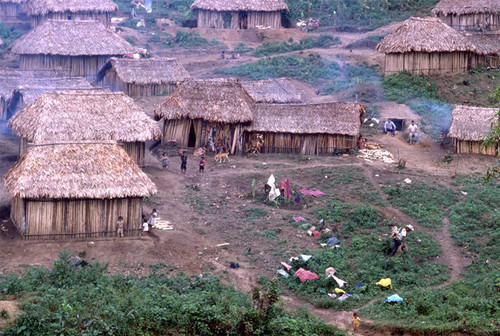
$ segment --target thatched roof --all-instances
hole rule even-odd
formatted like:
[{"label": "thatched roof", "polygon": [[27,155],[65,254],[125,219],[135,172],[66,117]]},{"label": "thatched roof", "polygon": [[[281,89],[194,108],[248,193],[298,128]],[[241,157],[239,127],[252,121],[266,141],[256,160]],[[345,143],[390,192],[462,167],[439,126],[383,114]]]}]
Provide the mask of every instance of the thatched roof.
[{"label": "thatched roof", "polygon": [[155,113],[156,118],[164,118],[168,120],[183,119],[202,119],[213,122],[226,123],[242,123],[249,122],[253,120],[252,108],[253,100],[243,88],[240,83],[233,81],[207,80],[192,80],[184,82],[180,85],[177,91],[165,99]]},{"label": "thatched roof", "polygon": [[259,103],[299,103],[303,101],[300,93],[293,85],[290,80],[283,78],[277,79],[270,79],[258,81],[242,82],[243,87],[254,100]]},{"label": "thatched roof", "polygon": [[283,0],[195,0],[193,4],[191,5],[191,9],[197,9],[215,11],[279,11],[284,10],[289,11],[288,7]]},{"label": "thatched roof", "polygon": [[496,0],[441,0],[434,8],[431,13],[436,16],[439,15],[449,16],[450,15],[459,15],[481,13],[489,13],[500,14],[500,1]]},{"label": "thatched roof", "polygon": [[30,148],[7,173],[3,178],[4,184],[11,197],[18,197],[32,199],[103,199],[137,197],[146,197],[157,193],[156,186],[121,147],[115,143],[64,143],[56,144],[39,145]]},{"label": "thatched roof", "polygon": [[30,16],[41,15],[43,16],[50,12],[55,13],[63,13],[68,12],[73,13],[86,12],[103,13],[114,12],[118,10],[118,6],[111,0],[29,0],[22,6],[25,13]]},{"label": "thatched roof", "polygon": [[468,106],[453,105],[452,108],[452,122],[448,136],[465,141],[480,141],[489,133],[495,114],[500,110],[496,108],[470,107]]},{"label": "thatched roof", "polygon": [[131,54],[137,52],[137,48],[134,47],[115,33],[105,27],[101,22],[84,20],[80,21],[70,20],[47,20],[17,40],[10,48],[13,53],[35,55],[35,54],[52,55],[79,56],[120,55]]},{"label": "thatched roof", "polygon": [[9,121],[8,125],[18,136],[26,138],[31,142],[38,143],[42,142],[80,140],[112,140],[120,142],[128,142],[157,140],[161,138],[161,132],[156,122],[150,118],[134,103],[133,99],[121,92],[95,91],[55,91],[44,93],[32,103],[22,110],[16,113]]},{"label": "thatched roof", "polygon": [[500,33],[488,33],[472,34],[464,33],[469,40],[475,47],[475,53],[483,55],[500,55]]},{"label": "thatched roof", "polygon": [[361,119],[365,109],[364,105],[359,103],[339,102],[334,102],[330,103],[310,104],[256,104],[254,108],[254,120],[249,126],[245,127],[245,131],[256,132],[288,133],[303,134],[338,134],[356,136],[359,132],[361,125]]},{"label": "thatched roof", "polygon": [[475,47],[471,44],[465,36],[436,18],[421,18],[411,17],[400,25],[395,32],[391,33],[382,40],[377,47],[378,52],[386,53],[430,52],[446,52],[469,51],[474,51]]},{"label": "thatched roof", "polygon": [[0,0],[0,3],[9,3],[20,4],[25,2],[27,0]]},{"label": "thatched roof", "polygon": [[101,80],[112,67],[115,70],[120,80],[126,83],[143,85],[150,84],[177,83],[191,78],[189,74],[176,58],[160,58],[138,59],[111,58],[103,67],[98,76],[98,80]]}]

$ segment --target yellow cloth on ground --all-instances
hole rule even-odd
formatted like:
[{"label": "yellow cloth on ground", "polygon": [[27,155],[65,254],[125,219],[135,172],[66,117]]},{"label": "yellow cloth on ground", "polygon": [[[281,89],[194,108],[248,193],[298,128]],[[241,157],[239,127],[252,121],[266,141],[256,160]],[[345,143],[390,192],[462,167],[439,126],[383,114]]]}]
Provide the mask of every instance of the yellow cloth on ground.
[{"label": "yellow cloth on ground", "polygon": [[390,289],[393,289],[392,282],[390,278],[384,278],[382,279],[376,283],[376,285],[380,285],[384,287],[388,287],[389,285]]},{"label": "yellow cloth on ground", "polygon": [[343,290],[339,288],[335,288],[335,292],[338,294],[344,294],[347,293]]}]

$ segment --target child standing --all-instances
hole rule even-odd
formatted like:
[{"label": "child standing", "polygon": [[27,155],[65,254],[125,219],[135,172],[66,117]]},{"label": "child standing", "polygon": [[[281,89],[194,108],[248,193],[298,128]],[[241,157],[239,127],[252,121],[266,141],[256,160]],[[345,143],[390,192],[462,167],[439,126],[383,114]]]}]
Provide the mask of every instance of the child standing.
[{"label": "child standing", "polygon": [[151,228],[156,228],[156,220],[158,216],[156,209],[155,210],[154,208],[150,214],[149,225],[150,223]]},{"label": "child standing", "polygon": [[163,170],[169,169],[168,168],[168,160],[167,153],[164,152],[162,155],[161,159]]},{"label": "child standing", "polygon": [[360,325],[361,325],[361,321],[357,313],[355,311],[353,314],[353,319],[352,319],[354,327],[354,331],[355,333],[357,332]]},{"label": "child standing", "polygon": [[124,231],[124,220],[122,216],[119,216],[117,222],[116,221],[117,229],[117,237],[119,237],[123,238],[124,236],[123,229]]},{"label": "child standing", "polygon": [[187,156],[186,151],[183,151],[181,157],[181,173],[185,174],[186,173],[187,165]]},{"label": "child standing", "polygon": [[203,173],[206,165],[206,162],[203,156],[200,158],[199,165],[199,172],[202,173]]},{"label": "child standing", "polygon": [[143,233],[144,235],[148,235],[149,229],[149,224],[147,219],[145,215],[143,215],[142,218],[143,223],[142,225],[143,229]]}]

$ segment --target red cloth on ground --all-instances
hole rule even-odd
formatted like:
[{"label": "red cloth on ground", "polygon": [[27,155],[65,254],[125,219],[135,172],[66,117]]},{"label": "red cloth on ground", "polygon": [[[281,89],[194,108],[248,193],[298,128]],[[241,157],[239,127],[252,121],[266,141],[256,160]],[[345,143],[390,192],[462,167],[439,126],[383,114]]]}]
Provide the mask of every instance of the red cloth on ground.
[{"label": "red cloth on ground", "polygon": [[302,268],[298,268],[300,269],[294,274],[303,282],[304,282],[307,280],[319,279],[319,277],[315,274]]},{"label": "red cloth on ground", "polygon": [[318,238],[320,238],[321,234],[319,231],[314,231],[313,233],[313,237]]}]

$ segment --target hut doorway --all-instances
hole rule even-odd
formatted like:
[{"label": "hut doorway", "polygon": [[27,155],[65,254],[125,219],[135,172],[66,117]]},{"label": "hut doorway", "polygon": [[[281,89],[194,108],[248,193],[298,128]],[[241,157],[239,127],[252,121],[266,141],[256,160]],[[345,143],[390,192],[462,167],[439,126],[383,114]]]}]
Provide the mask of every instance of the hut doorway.
[{"label": "hut doorway", "polygon": [[195,129],[194,124],[192,121],[191,123],[188,140],[188,147],[195,147],[196,143],[196,133]]},{"label": "hut doorway", "polygon": [[397,131],[401,131],[404,130],[406,123],[406,119],[390,118],[391,121],[395,124],[396,128]]},{"label": "hut doorway", "polygon": [[242,29],[247,29],[248,27],[248,12],[244,11],[240,11],[238,16],[239,28]]}]

